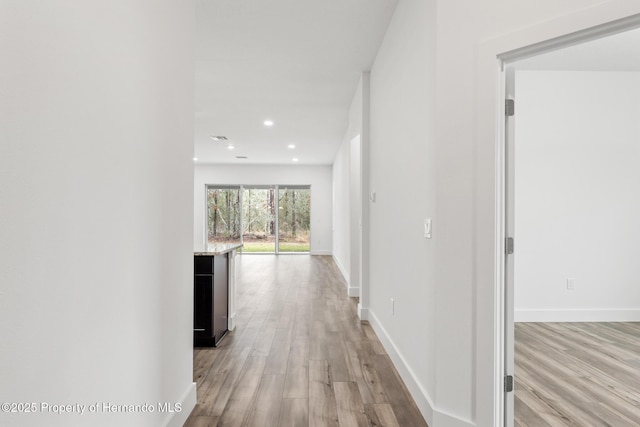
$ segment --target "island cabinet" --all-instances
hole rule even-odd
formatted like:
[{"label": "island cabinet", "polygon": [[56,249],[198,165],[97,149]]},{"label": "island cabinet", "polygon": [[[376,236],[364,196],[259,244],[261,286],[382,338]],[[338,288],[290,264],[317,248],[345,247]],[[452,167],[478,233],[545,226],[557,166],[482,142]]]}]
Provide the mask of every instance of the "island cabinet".
[{"label": "island cabinet", "polygon": [[202,255],[194,256],[194,346],[200,347],[205,346],[216,346],[228,330],[229,272],[229,253],[225,253],[217,255]]},{"label": "island cabinet", "polygon": [[199,347],[217,346],[220,341],[228,331],[233,331],[235,326],[235,259],[237,250],[242,247],[242,243],[219,243],[207,245],[202,252],[194,252],[194,346]]}]

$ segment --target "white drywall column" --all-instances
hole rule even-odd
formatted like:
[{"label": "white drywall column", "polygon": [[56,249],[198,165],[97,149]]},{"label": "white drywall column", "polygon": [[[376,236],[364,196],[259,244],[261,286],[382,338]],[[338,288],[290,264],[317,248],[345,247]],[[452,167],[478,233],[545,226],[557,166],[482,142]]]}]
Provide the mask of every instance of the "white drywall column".
[{"label": "white drywall column", "polygon": [[351,104],[349,115],[349,125],[343,137],[343,142],[336,155],[333,166],[334,188],[334,258],[347,281],[348,295],[354,297],[359,296],[358,315],[363,320],[367,320],[368,296],[368,284],[364,281],[368,274],[368,265],[364,259],[368,254],[368,230],[368,197],[363,197],[363,190],[368,182],[368,163],[364,156],[368,156],[369,120],[369,72],[363,72]]},{"label": "white drywall column", "polygon": [[370,138],[363,138],[363,160],[370,168],[362,173],[369,176],[367,192],[376,192],[375,203],[366,198],[369,211],[369,243],[362,247],[368,247],[370,256],[368,269],[369,291],[368,319],[389,353],[427,421],[432,425],[435,390],[435,291],[436,245],[442,235],[436,226],[431,240],[423,238],[424,217],[435,218],[435,68],[435,12],[435,1],[411,1],[399,2],[378,53],[370,74]]},{"label": "white drywall column", "polygon": [[349,290],[348,294],[351,298],[360,296],[361,254],[361,170],[360,164],[361,162],[361,138],[359,134],[347,143],[350,152],[349,161],[350,159],[349,175],[349,192],[350,252],[350,271]]},{"label": "white drywall column", "polygon": [[229,331],[234,331],[236,324],[236,262],[237,252],[238,251],[234,250],[228,253],[228,327]]},{"label": "white drywall column", "polygon": [[[192,381],[192,229],[193,131],[194,3],[187,0],[146,1],[118,0],[72,1],[55,0],[44,2],[4,1],[0,4],[0,201],[0,402],[35,402],[37,413],[0,413],[0,426],[110,426],[149,427],[181,425],[195,403],[195,385]],[[42,405],[97,405],[101,408],[92,412],[59,414]],[[154,412],[110,413],[103,405],[154,405]],[[162,412],[157,405],[166,401],[176,413]]]},{"label": "white drywall column", "polygon": [[337,153],[332,167],[333,183],[333,257],[345,280],[347,288],[346,293],[350,285],[351,271],[351,239],[350,241],[351,233],[349,191],[350,148],[348,142],[343,142]]},{"label": "white drywall column", "polygon": [[370,251],[369,247],[370,241],[370,203],[369,205],[370,181],[370,72],[363,72],[360,80],[361,94],[360,156],[360,168],[361,190],[360,194],[361,206],[361,219],[360,272],[360,299],[358,305],[358,314],[361,320],[369,320],[368,313],[370,302]]}]

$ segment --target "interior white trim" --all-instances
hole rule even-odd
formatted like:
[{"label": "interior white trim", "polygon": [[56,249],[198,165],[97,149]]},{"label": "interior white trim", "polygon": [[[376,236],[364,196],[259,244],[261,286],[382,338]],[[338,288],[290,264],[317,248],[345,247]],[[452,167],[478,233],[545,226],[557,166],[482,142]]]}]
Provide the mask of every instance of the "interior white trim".
[{"label": "interior white trim", "polygon": [[391,359],[394,365],[415,401],[422,415],[429,425],[433,425],[434,415],[434,405],[432,400],[425,389],[421,386],[416,376],[408,365],[403,357],[373,311],[369,310],[369,322]]},{"label": "interior white trim", "polygon": [[236,324],[235,322],[236,312],[234,311],[233,313],[229,315],[228,320],[228,329],[229,331],[233,331],[235,328]]},{"label": "interior white trim", "polygon": [[640,322],[640,309],[520,309],[515,311],[514,322]]},{"label": "interior white trim", "polygon": [[345,285],[347,292],[348,297],[360,297],[360,288],[357,286],[352,286],[350,282],[350,275],[346,271],[344,267],[340,262],[337,257],[333,256],[332,257],[345,281]]},{"label": "interior white trim", "polygon": [[581,30],[556,37],[526,46],[509,51],[499,55],[500,59],[506,62],[510,62],[527,58],[559,49],[583,43],[636,28],[640,25],[640,21],[637,15],[632,15],[614,21],[601,24]]},{"label": "interior white trim", "polygon": [[349,275],[344,267],[340,262],[337,257],[336,257],[332,255],[332,257],[340,272],[345,280],[347,289],[351,288],[350,287]]},{"label": "interior white trim", "polygon": [[[197,402],[197,386],[195,382],[189,385],[179,402],[174,403],[181,403],[181,411],[179,412],[169,413],[163,424],[164,427],[182,427],[193,410]],[[167,402],[170,404],[174,402]]]},{"label": "interior white trim", "polygon": [[360,182],[361,186],[361,233],[360,252],[360,290],[358,310],[359,314],[361,320],[369,320],[370,290],[369,272],[370,266],[370,251],[369,247],[370,239],[370,208],[368,195],[370,186],[370,110],[370,72],[364,72],[361,74],[362,94],[362,112],[361,133],[360,170],[361,178]]},{"label": "interior white trim", "polygon": [[437,410],[431,398],[425,389],[420,383],[417,377],[411,368],[407,364],[405,359],[399,351],[395,344],[379,321],[374,312],[365,309],[371,325],[391,359],[394,365],[415,401],[422,415],[430,426],[443,427],[472,427],[476,425],[473,422],[449,413],[445,411]]},{"label": "interior white trim", "polygon": [[368,321],[369,319],[369,309],[362,306],[361,303],[358,303],[357,307],[358,315],[361,321]]},{"label": "interior white trim", "polygon": [[431,425],[441,427],[468,427],[475,426],[476,424],[464,419],[455,416],[444,411],[435,410],[434,415],[433,424],[429,424]]},{"label": "interior white trim", "polygon": [[236,308],[235,310],[236,292],[235,280],[236,274],[236,261],[235,259],[238,253],[237,250],[232,250],[228,256],[228,286],[229,284],[228,293],[228,310],[229,314],[228,319],[228,327],[229,331],[233,331],[235,328],[235,324]]}]

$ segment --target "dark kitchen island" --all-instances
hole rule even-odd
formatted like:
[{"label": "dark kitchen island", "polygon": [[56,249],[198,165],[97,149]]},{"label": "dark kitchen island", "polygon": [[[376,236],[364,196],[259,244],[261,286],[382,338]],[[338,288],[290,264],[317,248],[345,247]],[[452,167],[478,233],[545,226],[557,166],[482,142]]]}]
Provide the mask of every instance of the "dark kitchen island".
[{"label": "dark kitchen island", "polygon": [[194,252],[194,347],[207,347],[216,346],[228,331],[234,329],[235,297],[235,258],[237,249],[241,247],[241,243],[209,245],[203,252]]}]

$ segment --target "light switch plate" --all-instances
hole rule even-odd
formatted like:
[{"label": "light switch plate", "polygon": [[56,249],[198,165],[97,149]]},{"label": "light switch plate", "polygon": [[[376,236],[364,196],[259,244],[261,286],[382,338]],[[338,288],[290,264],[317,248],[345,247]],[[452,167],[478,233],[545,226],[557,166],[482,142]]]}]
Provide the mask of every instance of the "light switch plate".
[{"label": "light switch plate", "polygon": [[432,219],[430,218],[425,218],[424,221],[424,237],[428,239],[431,239],[432,237]]}]

